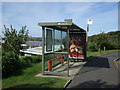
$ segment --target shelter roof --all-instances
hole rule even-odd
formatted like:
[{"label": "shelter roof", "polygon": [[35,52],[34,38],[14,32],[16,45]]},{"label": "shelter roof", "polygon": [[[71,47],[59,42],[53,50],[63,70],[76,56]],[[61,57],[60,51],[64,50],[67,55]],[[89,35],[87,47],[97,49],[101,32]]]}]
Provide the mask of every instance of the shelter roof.
[{"label": "shelter roof", "polygon": [[67,31],[68,28],[70,32],[82,32],[86,33],[86,31],[78,26],[72,22],[72,19],[65,19],[65,21],[63,22],[48,22],[42,23],[38,23],[39,26],[51,28],[63,31]]}]

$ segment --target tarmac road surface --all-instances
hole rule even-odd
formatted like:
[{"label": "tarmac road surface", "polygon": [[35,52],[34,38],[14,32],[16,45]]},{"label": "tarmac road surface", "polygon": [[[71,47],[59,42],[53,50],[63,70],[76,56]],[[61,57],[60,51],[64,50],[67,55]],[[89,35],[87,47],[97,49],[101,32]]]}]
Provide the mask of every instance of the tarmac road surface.
[{"label": "tarmac road surface", "polygon": [[117,88],[119,87],[119,83],[120,81],[117,80],[119,80],[118,77],[120,74],[118,73],[120,73],[117,66],[116,65],[114,61],[116,59],[120,57],[119,55],[118,57],[118,52],[114,52],[104,55],[98,57],[87,62],[78,73],[73,79],[71,83],[66,87],[69,88]]}]

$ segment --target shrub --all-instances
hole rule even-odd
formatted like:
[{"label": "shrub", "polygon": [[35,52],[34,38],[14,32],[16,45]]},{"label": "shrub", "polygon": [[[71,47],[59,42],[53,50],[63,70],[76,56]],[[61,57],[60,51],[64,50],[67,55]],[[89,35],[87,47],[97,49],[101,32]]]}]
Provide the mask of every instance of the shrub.
[{"label": "shrub", "polygon": [[28,65],[31,63],[36,63],[41,61],[42,60],[42,56],[38,55],[39,56],[22,56],[21,58],[21,62],[25,64],[25,65],[29,64]]},{"label": "shrub", "polygon": [[120,43],[116,43],[112,45],[113,47],[113,49],[120,49]]},{"label": "shrub", "polygon": [[30,64],[32,61],[32,57],[30,56],[24,56],[22,57],[21,58],[21,62],[24,62],[26,64]]},{"label": "shrub", "polygon": [[43,56],[22,56],[20,59],[19,56],[17,54],[11,51],[7,52],[3,52],[2,55],[2,70],[3,78],[13,75],[17,75],[15,74],[20,73],[20,71],[24,68],[31,66],[31,63],[36,63],[41,61],[42,57]]},{"label": "shrub", "polygon": [[98,48],[95,42],[89,42],[88,45],[88,49],[89,51],[93,51],[93,52],[98,50]]},{"label": "shrub", "polygon": [[113,48],[112,44],[108,41],[105,42],[104,40],[100,45],[100,47],[103,51],[105,46],[106,48],[106,50],[112,50]]},{"label": "shrub", "polygon": [[26,49],[27,49],[31,46],[27,45],[23,48]]},{"label": "shrub", "polygon": [[36,63],[42,61],[42,56],[40,55],[36,56],[22,56],[20,59],[21,63],[26,67],[26,66],[30,66],[32,62],[33,63]]},{"label": "shrub", "polygon": [[9,76],[10,75],[17,71],[19,68],[19,64],[18,66],[19,62],[19,57],[17,56],[18,55],[11,51],[7,52],[6,52],[2,54],[2,71],[3,77]]},{"label": "shrub", "polygon": [[3,46],[2,48],[6,51],[4,52],[8,52],[11,51],[17,54],[18,56],[19,54],[19,52],[22,48],[21,44],[25,43],[27,40],[28,34],[28,30],[26,30],[26,26],[22,27],[20,31],[17,30],[12,27],[12,25],[10,25],[10,28],[7,28],[4,24],[4,32],[3,30],[4,39],[5,43],[4,41]]},{"label": "shrub", "polygon": [[42,56],[38,55],[39,56],[31,56],[32,58],[32,62],[35,63],[42,61]]}]

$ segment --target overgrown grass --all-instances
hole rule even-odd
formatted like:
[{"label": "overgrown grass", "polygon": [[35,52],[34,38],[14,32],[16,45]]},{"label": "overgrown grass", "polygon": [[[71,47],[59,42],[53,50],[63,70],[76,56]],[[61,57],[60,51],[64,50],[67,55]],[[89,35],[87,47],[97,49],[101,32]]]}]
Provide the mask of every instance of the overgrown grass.
[{"label": "overgrown grass", "polygon": [[2,88],[63,88],[63,87],[67,81],[67,79],[63,79],[50,77],[35,77],[35,75],[41,72],[41,63],[35,63],[37,64],[32,64],[32,67],[27,68],[22,71],[20,75],[16,76],[13,76],[3,79]]},{"label": "overgrown grass", "polygon": [[105,50],[107,51],[96,52],[92,52],[88,51],[87,53],[87,57],[93,57],[98,56],[109,53],[116,51],[120,51],[120,50]]}]

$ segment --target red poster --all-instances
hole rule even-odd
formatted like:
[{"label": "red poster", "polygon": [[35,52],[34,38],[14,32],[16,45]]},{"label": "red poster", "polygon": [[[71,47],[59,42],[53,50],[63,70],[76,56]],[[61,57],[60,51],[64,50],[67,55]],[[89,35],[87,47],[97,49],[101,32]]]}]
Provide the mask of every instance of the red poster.
[{"label": "red poster", "polygon": [[84,34],[76,33],[71,33],[70,36],[69,49],[69,58],[78,59],[84,59],[83,51],[84,47],[84,43],[85,37],[84,39]]}]

